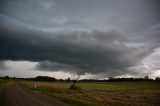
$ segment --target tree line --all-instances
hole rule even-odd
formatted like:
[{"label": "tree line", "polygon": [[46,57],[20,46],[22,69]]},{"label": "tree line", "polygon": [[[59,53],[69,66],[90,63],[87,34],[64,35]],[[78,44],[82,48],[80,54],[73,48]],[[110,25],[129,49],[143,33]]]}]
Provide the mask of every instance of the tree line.
[{"label": "tree line", "polygon": [[[128,78],[118,78],[110,77],[107,79],[102,80],[94,79],[84,79],[78,80],[78,82],[152,82],[159,81],[160,83],[160,77],[156,77],[155,79],[152,79],[147,76],[142,77],[144,78],[132,78],[134,77]],[[39,76],[32,78],[18,78],[14,77],[4,76],[5,77],[0,77],[2,79],[11,79],[24,80],[39,81],[54,82],[52,81],[67,82],[71,82],[75,81],[77,82],[77,80],[71,80],[70,78],[64,79],[57,79],[53,77],[45,76]]]}]

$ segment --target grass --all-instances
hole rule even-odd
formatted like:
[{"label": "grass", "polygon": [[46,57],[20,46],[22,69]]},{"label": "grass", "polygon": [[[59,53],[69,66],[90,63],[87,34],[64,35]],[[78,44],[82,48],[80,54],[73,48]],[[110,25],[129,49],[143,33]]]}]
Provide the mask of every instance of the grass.
[{"label": "grass", "polygon": [[11,80],[6,79],[8,80],[5,79],[1,79],[0,77],[0,92],[4,90],[11,81]]},{"label": "grass", "polygon": [[35,88],[30,88],[33,90],[42,91],[43,92],[54,93],[55,91],[56,90],[52,87],[46,86],[39,86]]},{"label": "grass", "polygon": [[50,93],[46,94],[61,101],[65,103],[71,104],[77,106],[98,106],[98,104],[96,103],[91,102],[79,99],[75,98],[69,97],[68,96],[63,94],[59,95],[60,94],[53,94]]},{"label": "grass", "polygon": [[1,79],[0,77],[0,106],[2,103],[3,99],[2,95],[3,97],[2,93],[5,89],[12,81],[11,80]]},{"label": "grass", "polygon": [[[23,81],[23,85],[24,84],[28,87],[34,90],[40,91],[42,93],[48,95],[61,101],[70,104],[77,106],[125,106],[135,105],[138,106],[144,106],[159,105],[160,103],[160,83],[156,82],[117,82],[97,83],[79,83],[75,84],[81,89],[77,90],[74,90],[70,89],[71,83],[60,83],[52,82],[54,83],[41,82]],[[35,88],[34,86],[36,83],[37,87]]]}]

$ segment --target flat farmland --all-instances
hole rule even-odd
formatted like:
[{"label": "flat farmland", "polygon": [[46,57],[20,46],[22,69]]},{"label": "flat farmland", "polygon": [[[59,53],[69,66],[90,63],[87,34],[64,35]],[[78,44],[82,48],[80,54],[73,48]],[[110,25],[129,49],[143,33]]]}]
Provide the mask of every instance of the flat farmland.
[{"label": "flat farmland", "polygon": [[97,82],[89,82],[91,83],[85,82],[80,82],[76,83],[76,87],[79,89],[72,90],[74,89],[70,89],[70,85],[72,85],[72,83],[60,82],[42,82],[26,81],[22,81],[23,85],[35,91],[35,92],[50,96],[68,104],[74,105],[77,106],[123,106],[160,106],[160,83],[158,82],[107,82],[103,83]]}]

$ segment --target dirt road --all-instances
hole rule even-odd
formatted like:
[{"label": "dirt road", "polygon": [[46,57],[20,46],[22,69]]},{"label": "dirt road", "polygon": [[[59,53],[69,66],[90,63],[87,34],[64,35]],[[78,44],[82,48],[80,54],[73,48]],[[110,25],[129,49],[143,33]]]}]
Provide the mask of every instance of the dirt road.
[{"label": "dirt road", "polygon": [[70,106],[68,105],[67,105],[56,100],[54,100],[54,99],[44,95],[38,94],[26,88],[22,85],[19,83],[16,82],[14,83],[10,86],[2,93],[3,99],[2,106]]}]

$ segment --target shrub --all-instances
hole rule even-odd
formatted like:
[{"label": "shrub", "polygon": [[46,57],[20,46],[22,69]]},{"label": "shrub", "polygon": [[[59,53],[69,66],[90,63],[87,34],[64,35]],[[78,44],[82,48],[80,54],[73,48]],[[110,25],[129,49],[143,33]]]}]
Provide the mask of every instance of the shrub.
[{"label": "shrub", "polygon": [[74,81],[72,85],[70,85],[70,89],[73,90],[81,90],[81,88],[80,87],[75,85],[76,81],[75,83]]}]

